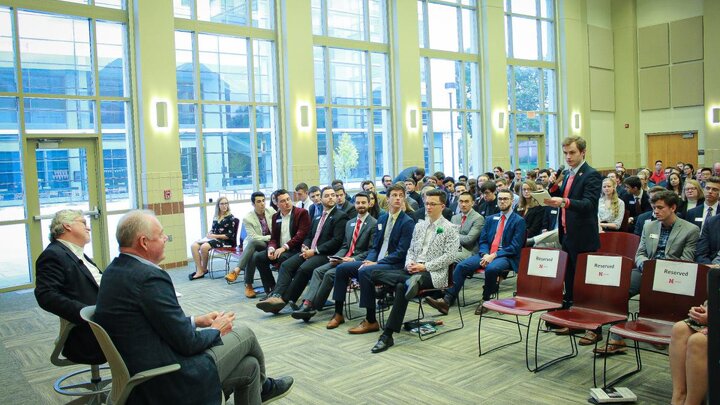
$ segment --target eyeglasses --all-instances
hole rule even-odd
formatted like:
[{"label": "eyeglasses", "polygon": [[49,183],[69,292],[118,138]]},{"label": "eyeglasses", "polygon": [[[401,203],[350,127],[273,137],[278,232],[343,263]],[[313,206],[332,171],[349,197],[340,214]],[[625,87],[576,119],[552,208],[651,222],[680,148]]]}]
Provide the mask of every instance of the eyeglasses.
[{"label": "eyeglasses", "polygon": [[425,206],[428,206],[433,207],[437,206],[444,205],[443,203],[427,202],[426,201]]},{"label": "eyeglasses", "polygon": [[509,197],[508,197],[498,197],[498,200],[501,201],[508,201],[513,199]]}]

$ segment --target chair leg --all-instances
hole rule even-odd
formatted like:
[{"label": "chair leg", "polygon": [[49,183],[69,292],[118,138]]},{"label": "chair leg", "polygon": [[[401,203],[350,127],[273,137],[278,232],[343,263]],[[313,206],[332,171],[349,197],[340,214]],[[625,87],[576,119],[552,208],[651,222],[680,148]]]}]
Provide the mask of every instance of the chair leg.
[{"label": "chair leg", "polygon": [[536,366],[533,372],[538,372],[548,367],[561,361],[575,357],[578,355],[578,351],[577,342],[573,333],[569,335],[571,349],[570,353],[556,358],[549,361],[541,365],[537,366],[537,359],[538,345],[540,333],[540,325],[543,323],[539,320],[536,332],[535,347],[535,362]]},{"label": "chair leg", "polygon": [[[612,387],[620,382],[642,370],[641,350],[638,341],[633,340],[633,345],[635,356],[636,364],[636,368],[618,377],[609,383],[607,381],[607,360],[610,355],[604,355],[603,368],[603,387],[605,388]],[[593,364],[593,370],[595,373],[595,358]],[[609,341],[610,332],[608,329],[608,339],[605,341]],[[608,343],[606,343],[606,351],[607,349]]]},{"label": "chair leg", "polygon": [[[422,342],[446,333],[452,332],[464,328],[464,321],[460,304],[457,299],[455,303],[458,309],[459,316],[460,322],[460,326],[445,330],[439,333],[435,333],[428,336],[425,336],[420,333],[419,326],[418,329],[418,336]],[[418,327],[421,320],[424,319],[425,314],[422,305],[422,298],[418,297],[418,305],[419,303],[418,312]]]},{"label": "chair leg", "polygon": [[519,317],[515,315],[515,321],[510,320],[498,317],[490,316],[485,316],[482,313],[479,318],[478,325],[478,348],[479,356],[480,358],[483,354],[481,346],[481,325],[483,317],[490,319],[494,319],[505,322],[513,323],[517,326],[519,339],[517,340],[503,344],[486,351],[484,354],[492,352],[496,350],[522,342],[523,338],[521,328],[520,329],[521,324],[519,321]]}]

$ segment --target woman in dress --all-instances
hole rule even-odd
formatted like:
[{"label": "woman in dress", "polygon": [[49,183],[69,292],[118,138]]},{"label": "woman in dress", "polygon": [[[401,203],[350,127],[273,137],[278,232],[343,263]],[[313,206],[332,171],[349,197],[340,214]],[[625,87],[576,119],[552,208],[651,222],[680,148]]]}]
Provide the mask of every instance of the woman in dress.
[{"label": "woman in dress", "polygon": [[708,387],[708,350],[707,333],[708,315],[706,305],[691,307],[688,314],[690,318],[678,322],[673,326],[669,348],[670,368],[673,389],[671,404],[676,405],[700,405],[705,399]]},{"label": "woman in dress", "polygon": [[187,275],[190,281],[196,280],[204,277],[207,271],[209,251],[213,248],[219,248],[225,246],[235,246],[237,238],[234,226],[234,217],[231,213],[229,206],[229,200],[225,197],[220,197],[216,203],[214,216],[211,230],[204,238],[194,242],[191,246],[192,256],[196,267],[196,271]]},{"label": "woman in dress", "polygon": [[602,194],[599,199],[598,210],[598,218],[599,220],[600,232],[620,230],[625,211],[624,201],[619,198],[617,194],[616,185],[614,180],[610,178],[605,178],[602,183]]}]

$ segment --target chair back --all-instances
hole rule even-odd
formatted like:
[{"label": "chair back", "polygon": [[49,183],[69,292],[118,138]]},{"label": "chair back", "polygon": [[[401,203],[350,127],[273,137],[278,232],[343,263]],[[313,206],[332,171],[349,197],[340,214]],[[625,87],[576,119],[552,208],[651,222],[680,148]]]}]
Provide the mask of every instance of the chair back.
[{"label": "chair back", "polygon": [[628,229],[629,223],[629,219],[630,215],[629,210],[625,209],[623,217],[620,227],[617,231],[624,232],[628,232],[632,233],[632,229]]},{"label": "chair back", "polygon": [[[518,296],[559,303],[562,303],[563,293],[563,286],[566,269],[567,259],[567,253],[561,250],[545,248],[523,248],[521,252],[521,257],[518,270],[517,291]],[[529,270],[529,266],[534,253],[538,253],[542,251],[549,252],[558,252],[558,259],[555,266],[555,277],[550,277],[528,274]],[[542,266],[542,260],[539,264],[537,260],[533,260],[534,266]]]},{"label": "chair back", "polygon": [[[626,316],[628,311],[630,279],[633,266],[633,261],[628,257],[607,253],[594,252],[590,253],[583,253],[578,256],[575,272],[574,287],[574,307],[605,312],[615,314],[619,316]],[[591,280],[599,273],[607,274],[619,270],[602,268],[598,269],[587,269],[589,256],[611,257],[620,258],[620,266],[619,285],[600,285],[596,283],[586,281],[589,271],[596,273],[590,275]]]},{"label": "chair back", "polygon": [[88,306],[80,310],[80,315],[85,321],[89,323],[92,330],[107,360],[111,370],[112,378],[112,387],[109,399],[109,403],[117,404],[124,403],[127,395],[124,391],[130,379],[130,375],[123,359],[104,328],[98,324],[93,320],[95,312],[95,306]]},{"label": "chair back", "polygon": [[600,233],[600,247],[597,252],[600,253],[609,253],[627,257],[634,261],[640,241],[640,237],[632,233],[622,232],[606,232],[604,233]]},{"label": "chair back", "polygon": [[[233,219],[233,225],[235,238],[232,242],[231,246],[234,248],[238,246],[238,240],[239,234],[238,236],[238,231],[240,224],[240,219],[236,217],[234,218]],[[242,241],[241,239],[241,243],[242,245]]]},{"label": "chair back", "polygon": [[[640,294],[639,311],[639,317],[670,322],[675,322],[687,318],[688,311],[690,307],[699,305],[707,299],[707,275],[709,268],[705,265],[686,262],[680,262],[696,266],[695,288],[691,295],[663,291],[659,291],[660,286],[655,286],[655,275],[657,267],[657,260],[649,260],[644,262]],[[666,260],[670,262],[678,262],[680,261],[674,261]],[[670,275],[665,277],[675,278]],[[673,281],[677,282],[679,280],[675,279]]]},{"label": "chair back", "polygon": [[244,241],[247,237],[247,232],[244,223],[240,226],[240,231],[238,234],[238,241],[237,248],[238,246],[240,252],[242,252],[244,247],[244,245],[243,247]]},{"label": "chair back", "polygon": [[76,325],[63,318],[59,318],[60,320],[60,327],[58,336],[55,340],[55,346],[50,358],[51,363],[56,366],[65,366],[77,364],[72,361],[62,356],[61,355],[65,343],[68,337],[71,330]]}]

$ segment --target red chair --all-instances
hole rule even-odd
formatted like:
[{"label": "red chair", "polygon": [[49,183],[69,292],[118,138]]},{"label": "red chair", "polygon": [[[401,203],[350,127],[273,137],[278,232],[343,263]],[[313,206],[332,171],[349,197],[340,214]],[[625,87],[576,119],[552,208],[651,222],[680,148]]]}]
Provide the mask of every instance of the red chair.
[{"label": "red chair", "polygon": [[[525,350],[526,366],[529,371],[535,371],[537,367],[537,354],[535,358],[535,363],[532,369],[529,364],[529,340],[530,326],[532,322],[532,316],[537,312],[561,308],[563,299],[563,286],[567,260],[567,253],[556,249],[534,248],[522,248],[517,284],[517,294],[514,298],[498,299],[484,302],[483,307],[502,314],[515,316],[515,321],[497,317],[485,316],[485,318],[496,319],[501,321],[515,323],[518,329],[519,339],[512,342],[503,344],[487,351],[487,353],[521,342],[523,338],[520,326],[526,326],[526,341]],[[530,259],[533,253],[540,250],[547,251],[558,251],[557,265],[555,269],[555,277],[552,278],[528,274]],[[484,317],[481,313],[478,324],[478,344],[479,356],[483,355],[481,344],[481,324]],[[518,316],[530,316],[526,324],[520,324]]]},{"label": "red chair", "polygon": [[[225,275],[229,273],[230,268],[229,267],[231,258],[235,255],[241,254],[242,248],[242,243],[238,248],[237,239],[232,241],[231,246],[210,249],[208,263],[208,272],[211,279],[214,279],[213,274],[214,271],[212,266],[213,260],[216,256],[224,260]],[[234,235],[238,235],[238,231],[240,222],[240,218],[233,218]]]},{"label": "red chair", "polygon": [[[540,318],[548,323],[573,330],[595,330],[605,325],[627,321],[630,280],[633,263],[629,258],[605,253],[583,253],[578,256],[574,284],[574,292],[575,302],[571,308],[544,313]],[[619,286],[602,285],[587,283],[586,280],[588,261],[589,256],[620,257],[620,263]],[[578,347],[575,334],[570,334],[571,353],[549,361],[542,365],[537,367],[536,372],[560,361],[577,356],[578,352]],[[535,345],[535,354],[537,359],[537,350],[541,323],[538,323]],[[596,388],[596,379],[595,362],[593,362],[593,381]],[[614,272],[609,269],[592,270],[590,271],[607,272]],[[594,347],[597,348],[597,341]]]},{"label": "red chair", "polygon": [[457,299],[456,302],[460,319],[460,326],[448,329],[438,333],[434,333],[426,337],[422,332],[420,327],[423,322],[425,315],[423,308],[423,301],[426,297],[435,295],[439,293],[444,293],[445,290],[453,286],[453,272],[457,264],[453,263],[448,268],[448,286],[444,288],[437,288],[423,289],[419,290],[415,298],[418,304],[418,309],[417,318],[412,322],[415,322],[417,326],[417,332],[418,336],[421,341],[428,340],[443,334],[462,329],[464,326],[464,320],[463,320],[461,307]]},{"label": "red chair", "polygon": [[636,369],[620,376],[609,384],[607,384],[607,360],[609,356],[605,356],[603,367],[603,382],[605,387],[612,386],[632,375],[642,370],[642,364],[640,350],[667,355],[666,353],[639,347],[639,342],[649,343],[655,345],[669,345],[673,326],[675,322],[685,319],[690,307],[698,305],[707,299],[707,273],[709,269],[706,265],[696,265],[697,271],[695,278],[695,290],[692,296],[671,293],[656,290],[654,283],[657,260],[649,260],[644,262],[639,304],[639,313],[637,319],[612,326],[609,330],[606,342],[606,351],[610,333],[615,333],[624,338],[633,340],[636,360]]},{"label": "red chair", "polygon": [[640,237],[632,233],[622,232],[607,232],[599,234],[600,240],[600,247],[597,252],[602,253],[609,253],[627,257],[634,261],[635,257],[640,241]]}]

